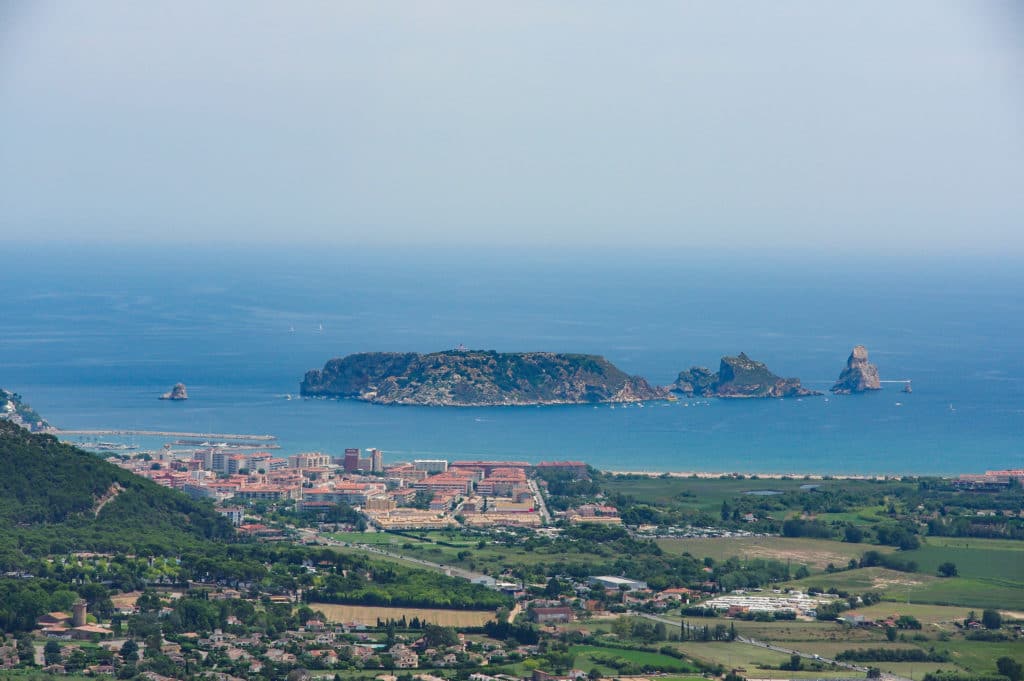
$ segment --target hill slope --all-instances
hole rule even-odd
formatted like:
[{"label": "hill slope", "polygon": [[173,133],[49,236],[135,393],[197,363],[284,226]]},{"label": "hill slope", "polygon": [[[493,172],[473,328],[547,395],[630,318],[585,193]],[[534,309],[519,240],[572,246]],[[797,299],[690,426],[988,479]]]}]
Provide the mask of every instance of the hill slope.
[{"label": "hill slope", "polygon": [[448,351],[427,354],[409,353],[360,353],[330,360],[323,369],[308,372],[301,386],[302,395],[309,396],[348,397],[381,404],[401,404],[443,406],[566,404],[610,402],[632,402],[663,398],[668,394],[663,388],[652,387],[644,378],[627,375],[601,356],[537,352],[521,353],[500,353],[492,351]]},{"label": "hill slope", "polygon": [[0,536],[0,567],[18,566],[30,557],[74,550],[120,551],[134,553],[150,550],[154,553],[171,555],[206,539],[226,539],[234,535],[227,521],[207,505],[196,503],[181,494],[134,475],[75,447],[61,443],[51,436],[31,433],[10,422],[0,421]]}]

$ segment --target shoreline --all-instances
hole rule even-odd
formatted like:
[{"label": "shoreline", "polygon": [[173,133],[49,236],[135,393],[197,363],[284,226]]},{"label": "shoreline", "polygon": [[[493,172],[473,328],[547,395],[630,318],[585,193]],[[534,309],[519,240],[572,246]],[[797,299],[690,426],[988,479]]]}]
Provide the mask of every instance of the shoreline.
[{"label": "shoreline", "polygon": [[909,477],[913,478],[930,477],[952,479],[957,476],[951,475],[917,473],[895,474],[845,474],[799,473],[772,473],[735,471],[727,472],[692,471],[641,471],[601,470],[601,473],[610,475],[639,476],[651,478],[658,478],[662,477],[679,478],[716,479],[726,478],[764,480],[875,480],[882,481]]}]

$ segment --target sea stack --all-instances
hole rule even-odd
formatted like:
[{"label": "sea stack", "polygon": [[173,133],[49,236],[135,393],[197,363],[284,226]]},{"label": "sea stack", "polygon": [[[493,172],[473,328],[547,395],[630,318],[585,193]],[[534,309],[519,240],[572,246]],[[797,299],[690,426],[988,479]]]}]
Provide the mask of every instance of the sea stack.
[{"label": "sea stack", "polygon": [[846,366],[831,389],[833,394],[849,394],[881,389],[879,375],[877,367],[868,361],[868,349],[862,345],[857,345],[853,349]]},{"label": "sea stack", "polygon": [[159,399],[164,400],[180,401],[187,400],[188,396],[185,384],[181,383],[176,383],[172,390],[161,395]]}]

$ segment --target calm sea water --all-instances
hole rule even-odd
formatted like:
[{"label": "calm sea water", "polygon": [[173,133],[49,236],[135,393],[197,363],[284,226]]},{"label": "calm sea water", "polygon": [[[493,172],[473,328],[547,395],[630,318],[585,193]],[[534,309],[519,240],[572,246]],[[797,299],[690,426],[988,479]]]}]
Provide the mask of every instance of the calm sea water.
[{"label": "calm sea water", "polygon": [[[922,262],[752,258],[722,259],[702,254],[441,252],[196,250],[29,248],[4,245],[0,251],[0,385],[19,392],[50,421],[64,428],[123,428],[275,434],[285,453],[376,446],[391,460],[430,456],[539,460],[573,458],[607,469],[846,473],[951,473],[1024,466],[1024,269],[1007,262]],[[334,356],[369,350],[431,351],[460,345],[473,348],[601,353],[623,369],[666,385],[692,364],[716,367],[720,356],[745,351],[781,375],[801,377],[807,386],[825,390],[838,375],[854,343],[866,344],[884,379],[913,379],[914,394],[905,395],[894,384],[877,394],[796,400],[686,401],[634,407],[450,408],[384,407],[355,402],[294,399],[303,373]],[[178,380],[188,384],[190,401],[170,404],[155,398]]]}]

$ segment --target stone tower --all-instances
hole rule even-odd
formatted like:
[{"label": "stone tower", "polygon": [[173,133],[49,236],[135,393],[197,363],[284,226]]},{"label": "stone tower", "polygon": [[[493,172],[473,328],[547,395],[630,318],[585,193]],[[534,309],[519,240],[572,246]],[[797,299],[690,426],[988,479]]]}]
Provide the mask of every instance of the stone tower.
[{"label": "stone tower", "polygon": [[84,626],[87,622],[87,601],[80,599],[73,604],[72,627]]}]

